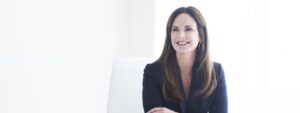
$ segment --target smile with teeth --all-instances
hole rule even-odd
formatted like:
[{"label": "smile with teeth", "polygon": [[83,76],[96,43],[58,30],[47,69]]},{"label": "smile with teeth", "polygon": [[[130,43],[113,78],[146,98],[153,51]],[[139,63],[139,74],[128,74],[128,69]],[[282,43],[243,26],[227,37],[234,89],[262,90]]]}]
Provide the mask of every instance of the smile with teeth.
[{"label": "smile with teeth", "polygon": [[182,46],[186,45],[190,43],[189,41],[179,41],[178,40],[177,45]]}]

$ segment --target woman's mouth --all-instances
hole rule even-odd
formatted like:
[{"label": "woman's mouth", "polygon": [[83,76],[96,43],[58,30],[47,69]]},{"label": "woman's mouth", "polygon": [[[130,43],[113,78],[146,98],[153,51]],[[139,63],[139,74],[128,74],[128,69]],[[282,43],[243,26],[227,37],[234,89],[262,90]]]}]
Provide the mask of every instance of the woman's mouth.
[{"label": "woman's mouth", "polygon": [[190,43],[189,41],[179,41],[178,40],[177,45],[182,46],[186,45]]}]

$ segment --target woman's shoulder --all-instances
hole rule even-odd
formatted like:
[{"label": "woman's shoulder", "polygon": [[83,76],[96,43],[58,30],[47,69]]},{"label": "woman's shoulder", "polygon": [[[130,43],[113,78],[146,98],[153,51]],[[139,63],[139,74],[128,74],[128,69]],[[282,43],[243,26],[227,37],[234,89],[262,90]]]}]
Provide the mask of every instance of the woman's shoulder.
[{"label": "woman's shoulder", "polygon": [[220,68],[221,64],[221,63],[214,61],[213,62],[214,69],[216,69]]},{"label": "woman's shoulder", "polygon": [[215,71],[218,81],[219,80],[224,78],[224,71],[221,63],[217,62],[213,62],[214,71]]},{"label": "woman's shoulder", "polygon": [[155,76],[159,77],[157,76],[159,76],[161,72],[161,68],[159,67],[161,67],[159,61],[155,61],[151,63],[149,63],[147,64],[144,69],[144,75]]},{"label": "woman's shoulder", "polygon": [[157,61],[151,62],[153,63],[148,63],[145,68],[145,69],[149,69],[154,70],[152,69],[156,70],[160,68],[160,64],[159,61],[155,60]]}]

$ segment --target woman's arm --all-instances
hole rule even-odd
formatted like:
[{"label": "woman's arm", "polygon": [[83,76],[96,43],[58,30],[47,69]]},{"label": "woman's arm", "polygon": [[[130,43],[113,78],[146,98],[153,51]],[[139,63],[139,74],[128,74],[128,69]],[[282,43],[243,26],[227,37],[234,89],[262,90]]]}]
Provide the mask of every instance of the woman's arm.
[{"label": "woman's arm", "polygon": [[155,107],[161,107],[163,106],[162,99],[163,99],[162,96],[161,89],[159,85],[159,79],[154,79],[156,78],[154,77],[159,75],[154,75],[155,72],[153,71],[158,71],[153,68],[157,68],[152,65],[150,64],[146,65],[146,66],[144,70],[143,81],[143,92],[142,90],[143,103],[144,111],[145,113],[151,109]]},{"label": "woman's arm", "polygon": [[227,90],[225,78],[224,71],[221,64],[216,63],[217,65],[215,69],[216,74],[217,78],[219,78],[216,89],[212,103],[210,107],[209,113],[228,113],[228,103]]}]

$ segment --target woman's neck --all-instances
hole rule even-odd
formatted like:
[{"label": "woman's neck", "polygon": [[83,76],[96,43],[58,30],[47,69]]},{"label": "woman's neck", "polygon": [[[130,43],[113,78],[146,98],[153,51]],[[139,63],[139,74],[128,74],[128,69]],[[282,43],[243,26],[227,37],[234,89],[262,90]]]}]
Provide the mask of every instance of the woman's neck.
[{"label": "woman's neck", "polygon": [[179,54],[181,53],[176,53],[176,56],[177,60],[180,70],[180,71],[182,74],[186,74],[191,75],[192,69],[193,64],[194,64],[196,53],[183,53]]}]

